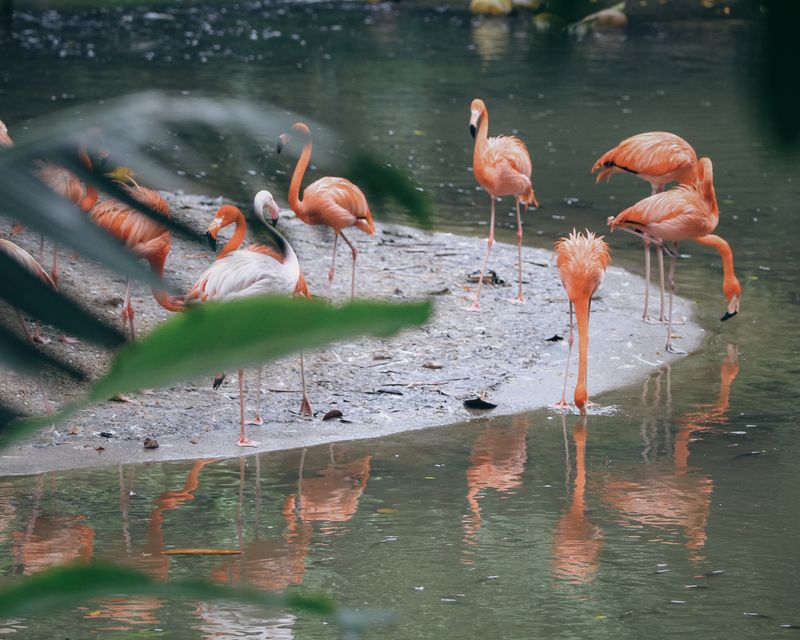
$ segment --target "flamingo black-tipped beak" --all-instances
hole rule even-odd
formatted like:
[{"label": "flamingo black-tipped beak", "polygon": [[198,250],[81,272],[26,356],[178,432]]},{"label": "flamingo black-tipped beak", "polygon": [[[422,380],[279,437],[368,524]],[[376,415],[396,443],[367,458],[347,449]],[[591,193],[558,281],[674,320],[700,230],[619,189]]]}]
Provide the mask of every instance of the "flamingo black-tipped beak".
[{"label": "flamingo black-tipped beak", "polygon": [[224,373],[218,374],[216,375],[213,382],[213,389],[218,389],[221,385],[225,379],[226,375],[226,373],[222,372]]},{"label": "flamingo black-tipped beak", "polygon": [[280,154],[283,148],[283,143],[281,139],[279,139],[277,145],[276,150],[278,154]]},{"label": "flamingo black-tipped beak", "polygon": [[206,238],[209,245],[212,250],[216,252],[217,248],[217,244],[216,237],[215,237],[209,232],[206,233]]},{"label": "flamingo black-tipped beak", "polygon": [[469,128],[471,137],[474,139],[476,137],[477,129],[475,125],[474,124],[470,124]]},{"label": "flamingo black-tipped beak", "polygon": [[278,223],[278,218],[272,218],[271,220],[271,224],[273,228],[276,228]]},{"label": "flamingo black-tipped beak", "polygon": [[737,315],[738,311],[734,311],[732,312],[726,311],[726,313],[722,316],[720,320],[723,322]]},{"label": "flamingo black-tipped beak", "polygon": [[278,138],[277,149],[277,153],[281,153],[282,150],[289,140],[289,135],[285,133],[281,133]]}]

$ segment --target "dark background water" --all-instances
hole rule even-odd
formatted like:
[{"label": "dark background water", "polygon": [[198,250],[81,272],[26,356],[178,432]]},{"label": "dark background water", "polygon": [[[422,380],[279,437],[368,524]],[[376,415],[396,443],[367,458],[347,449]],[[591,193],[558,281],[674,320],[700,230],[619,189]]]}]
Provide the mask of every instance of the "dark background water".
[{"label": "dark background water", "polygon": [[[464,14],[360,5],[266,5],[250,3],[206,9],[186,7],[152,15],[146,8],[17,15],[15,39],[0,43],[0,113],[13,134],[39,115],[149,88],[246,98],[309,116],[341,133],[344,151],[365,146],[406,170],[434,201],[437,227],[465,233],[485,233],[489,206],[470,172],[469,100],[483,96],[491,112],[491,133],[519,133],[532,151],[536,192],[543,206],[525,217],[526,242],[544,247],[572,226],[603,230],[605,219],[650,192],[648,185],[624,175],[597,186],[588,172],[595,158],[626,136],[645,130],[673,130],[713,159],[721,217],[718,233],[731,241],[744,290],[741,314],[723,325],[720,259],[706,249],[685,244],[677,278],[678,291],[694,300],[708,338],[699,352],[645,382],[598,398],[620,408],[614,416],[589,416],[584,460],[579,460],[581,423],[546,411],[308,452],[301,492],[297,486],[300,451],[195,466],[189,463],[5,478],[0,506],[0,563],[8,576],[78,557],[125,558],[161,577],[192,575],[275,588],[293,586],[329,592],[343,605],[396,610],[397,626],[371,631],[370,637],[637,637],[687,634],[762,638],[789,632],[779,624],[800,624],[797,608],[798,581],[798,362],[797,157],[774,152],[759,123],[752,59],[755,25],[736,21],[658,23],[570,42],[538,34],[527,18],[472,20]],[[103,637],[336,637],[335,628],[313,617],[278,615],[268,620],[230,605],[145,603],[96,602],[77,612],[11,623],[8,637],[46,638],[73,633]],[[265,185],[283,202],[292,160],[275,156],[267,140],[261,161],[241,170],[222,152],[192,177],[198,190],[243,200]],[[165,557],[161,549],[182,546],[242,547],[243,559]],[[616,264],[641,271],[640,244],[616,235],[610,238]],[[513,239],[510,202],[501,204],[501,239]],[[390,206],[375,213],[381,219],[407,220]]]}]

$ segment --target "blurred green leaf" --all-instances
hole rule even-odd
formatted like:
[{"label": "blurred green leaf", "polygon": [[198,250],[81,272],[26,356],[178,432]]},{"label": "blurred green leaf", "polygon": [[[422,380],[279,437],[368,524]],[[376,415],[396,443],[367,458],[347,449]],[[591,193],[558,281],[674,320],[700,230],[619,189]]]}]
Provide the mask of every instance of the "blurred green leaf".
[{"label": "blurred green leaf", "polygon": [[397,168],[384,164],[365,154],[358,154],[347,166],[347,177],[364,191],[371,206],[372,212],[383,203],[386,199],[391,198],[395,200],[412,214],[418,224],[424,228],[429,229],[433,227],[433,211],[430,201],[422,191],[414,186],[407,176]]},{"label": "blurred green leaf", "polygon": [[53,416],[26,419],[8,425],[0,436],[0,446],[5,446],[44,426],[66,419],[89,402],[102,401],[117,393],[134,392],[144,387],[163,385],[235,367],[242,367],[275,359],[303,349],[312,349],[335,341],[363,335],[390,336],[407,326],[423,324],[430,316],[432,308],[430,301],[400,304],[357,300],[339,308],[317,300],[291,299],[281,296],[261,296],[199,305],[171,318],[157,327],[141,341],[128,346],[119,353],[110,371],[93,386],[86,401],[72,403]]},{"label": "blurred green leaf", "polygon": [[93,598],[123,594],[129,596],[145,595],[168,598],[202,600],[228,600],[269,608],[279,607],[325,615],[336,613],[336,607],[329,598],[319,595],[308,596],[295,593],[275,593],[256,590],[251,588],[222,586],[195,580],[177,580],[159,583],[140,571],[106,564],[93,563],[60,566],[22,579],[0,590],[0,618],[22,616],[77,606]]}]

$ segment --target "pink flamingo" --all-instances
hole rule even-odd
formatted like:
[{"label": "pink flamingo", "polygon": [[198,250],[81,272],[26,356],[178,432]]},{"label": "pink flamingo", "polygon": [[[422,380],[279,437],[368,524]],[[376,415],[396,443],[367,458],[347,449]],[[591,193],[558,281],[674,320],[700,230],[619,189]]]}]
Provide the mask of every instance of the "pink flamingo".
[{"label": "pink flamingo", "polygon": [[[601,156],[592,167],[592,174],[602,168],[595,181],[608,180],[614,173],[625,172],[636,176],[651,184],[651,195],[662,192],[667,184],[674,181],[682,184],[693,185],[697,178],[697,159],[695,151],[687,141],[672,133],[656,131],[638,134],[621,141],[618,145]],[[649,321],[650,247],[650,241],[646,236],[644,240],[645,256],[645,278],[646,282],[643,321]],[[660,280],[660,310],[659,321],[664,322],[664,282],[663,253],[661,245],[657,245]]]},{"label": "pink flamingo", "polygon": [[670,271],[668,276],[669,298],[666,350],[672,353],[684,353],[672,346],[672,315],[674,288],[674,275],[676,264],[678,241],[694,240],[716,248],[723,256],[726,276],[725,285],[731,312],[722,319],[730,317],[738,311],[741,294],[741,286],[733,274],[733,258],[728,245],[717,236],[710,237],[720,220],[713,182],[713,165],[709,158],[701,158],[697,165],[698,180],[694,186],[683,186],[645,198],[608,221],[611,229],[621,228],[643,236],[662,245],[666,242],[672,242]]},{"label": "pink flamingo", "polygon": [[[516,208],[519,269],[519,283],[518,296],[512,302],[523,304],[524,300],[522,289],[522,240],[523,236],[520,209],[520,202],[527,208],[531,203],[538,208],[539,204],[535,196],[531,181],[532,167],[530,156],[524,143],[514,136],[504,136],[488,137],[489,115],[483,100],[474,99],[471,104],[470,132],[475,140],[473,160],[473,170],[477,181],[489,193],[491,200],[490,228],[486,252],[481,271],[475,300],[467,309],[473,311],[480,311],[480,298],[484,275],[494,240],[496,198],[509,195],[515,196]],[[479,119],[480,127],[476,129]]]},{"label": "pink flamingo", "polygon": [[[185,305],[212,300],[228,300],[280,292],[311,297],[294,250],[276,230],[267,228],[280,249],[280,253],[265,245],[253,244],[244,249],[233,251],[215,262],[204,272],[184,299]],[[243,368],[238,370],[240,398],[240,434],[238,446],[256,447],[259,443],[248,438],[245,433]],[[238,219],[242,212],[231,205],[223,205],[216,215],[225,219]],[[305,392],[305,383],[301,360],[301,374],[303,381],[303,405],[310,416],[311,411]]]},{"label": "pink flamingo", "polygon": [[[96,205],[91,212],[91,220],[122,242],[136,255],[147,260],[152,271],[159,276],[163,276],[166,259],[171,246],[171,234],[167,228],[150,218],[121,202],[114,199],[107,199]],[[122,186],[132,197],[165,216],[169,216],[169,206],[158,192],[138,185],[133,187]],[[134,310],[131,303],[131,290],[130,279],[127,279],[125,297],[122,309],[123,326],[129,323],[131,334],[131,340],[135,340]],[[183,306],[174,300],[164,291],[154,289],[152,292],[157,304],[170,311],[179,311]]]},{"label": "pink flamingo", "polygon": [[555,256],[561,279],[570,301],[570,330],[568,342],[569,347],[564,378],[564,386],[561,400],[553,405],[554,408],[568,409],[566,398],[566,387],[573,342],[573,307],[577,317],[579,344],[579,363],[578,378],[574,393],[574,401],[581,413],[585,413],[585,406],[589,404],[586,383],[587,376],[588,324],[592,297],[602,282],[606,269],[611,262],[609,247],[602,238],[587,230],[585,235],[577,233],[574,229],[568,237],[559,239],[555,245]]},{"label": "pink flamingo", "polygon": [[[334,230],[334,241],[332,263],[327,277],[331,284],[335,274],[335,264],[337,243],[340,235],[350,248],[352,257],[351,298],[355,296],[355,268],[358,251],[345,235],[342,230],[354,227],[370,235],[374,235],[375,229],[371,213],[366,198],[360,189],[347,179],[334,177],[324,177],[307,186],[303,192],[303,199],[299,199],[299,189],[311,157],[312,145],[308,126],[301,122],[293,124],[292,129],[303,134],[307,139],[293,174],[288,195],[289,205],[300,220],[309,225],[327,225]],[[280,135],[278,145],[279,153],[291,137],[285,133]]]}]

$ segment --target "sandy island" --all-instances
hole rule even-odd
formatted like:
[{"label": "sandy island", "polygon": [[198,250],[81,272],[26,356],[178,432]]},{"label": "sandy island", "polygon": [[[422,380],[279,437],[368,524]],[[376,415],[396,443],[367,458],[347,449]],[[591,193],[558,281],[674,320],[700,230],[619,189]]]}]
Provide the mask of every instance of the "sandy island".
[{"label": "sandy island", "polygon": [[[299,362],[297,356],[267,364],[262,382],[264,426],[249,426],[249,435],[262,443],[257,450],[236,447],[238,428],[238,385],[236,375],[229,375],[219,390],[212,390],[210,377],[135,395],[131,403],[107,402],[89,408],[51,432],[0,452],[0,475],[25,474],[51,470],[124,463],[228,456],[372,437],[537,409],[560,398],[567,344],[546,339],[568,333],[568,303],[549,250],[524,248],[525,305],[510,304],[516,290],[516,246],[496,242],[489,266],[508,282],[484,288],[481,314],[464,311],[476,287],[466,277],[480,266],[486,239],[427,232],[399,225],[379,224],[374,238],[355,231],[349,235],[359,249],[357,289],[360,296],[391,300],[434,299],[436,312],[431,322],[389,340],[363,339],[306,353],[307,392],[316,415],[308,419],[300,417]],[[654,367],[679,357],[663,352],[665,327],[640,321],[644,279],[612,265],[592,306],[588,376],[590,398],[645,377]],[[109,321],[119,323],[124,281],[82,258],[62,251],[61,288]],[[279,227],[295,248],[312,292],[326,297],[332,234],[326,229],[312,228],[291,217],[281,219]],[[180,287],[187,289],[213,259],[213,254],[198,245],[174,237],[166,274]],[[174,216],[204,230],[221,202],[204,197],[166,194]],[[54,340],[47,348],[99,376],[108,365],[110,354],[89,344],[67,345]],[[42,400],[30,381],[9,373],[0,383],[4,397],[29,411],[42,412]],[[690,352],[700,345],[705,332],[694,322],[691,302],[677,297],[675,314],[688,320],[675,328],[677,346]],[[148,288],[136,285],[133,300],[139,332],[145,333],[169,314],[154,303]],[[331,295],[337,303],[349,298],[350,256],[342,242]],[[49,380],[51,399],[58,405],[81,391],[73,383]],[[463,400],[482,394],[499,407],[489,412],[465,409]],[[255,371],[246,372],[248,413],[255,409]],[[29,231],[18,239],[32,253],[38,250],[38,235]],[[322,415],[339,408],[344,418],[322,422]],[[142,447],[145,437],[154,438],[161,444],[156,450]],[[572,365],[568,400],[571,396],[577,365]]]}]

